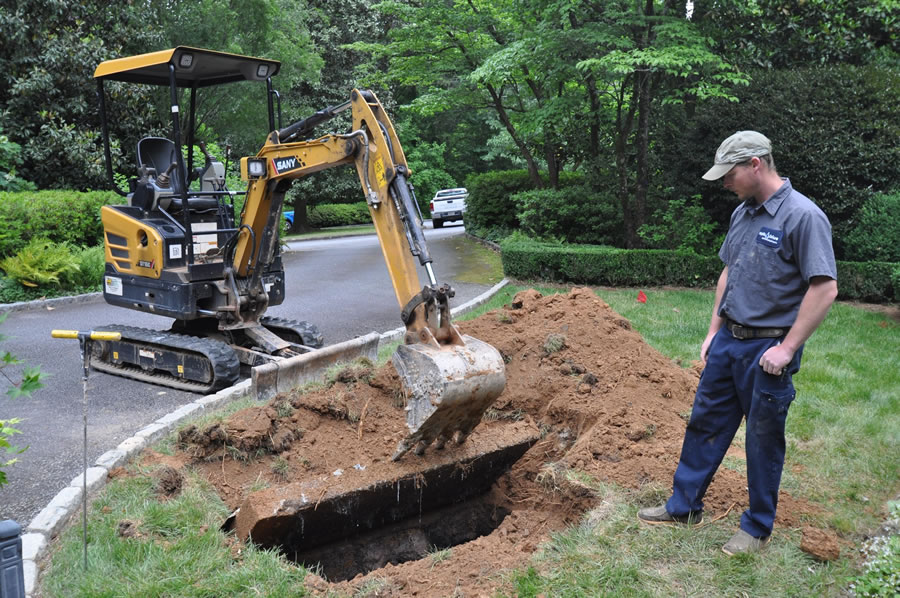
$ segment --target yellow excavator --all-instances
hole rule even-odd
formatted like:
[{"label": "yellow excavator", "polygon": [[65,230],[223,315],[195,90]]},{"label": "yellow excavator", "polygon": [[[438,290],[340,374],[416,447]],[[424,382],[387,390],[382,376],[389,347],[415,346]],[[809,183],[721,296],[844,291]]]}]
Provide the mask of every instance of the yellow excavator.
[{"label": "yellow excavator", "polygon": [[[322,336],[312,324],[264,316],[268,306],[284,303],[284,271],[280,253],[279,226],[285,194],[295,180],[338,165],[355,165],[394,288],[406,334],[392,359],[406,390],[408,435],[397,447],[395,460],[411,449],[420,454],[432,442],[439,448],[448,440],[463,441],[506,385],[503,358],[493,346],[459,333],[451,321],[449,303],[454,291],[435,277],[403,150],[385,110],[371,91],[352,90],[349,100],[282,127],[280,98],[271,81],[281,66],[278,61],[181,46],[172,49],[102,62],[95,70],[107,173],[111,185],[128,203],[101,208],[106,260],[103,294],[109,304],[175,318],[171,330],[160,331],[115,325],[104,328],[122,334],[121,340],[95,343],[91,364],[102,371],[197,392],[210,392],[237,382],[242,364],[252,367],[273,364],[288,368],[303,354],[306,366],[324,353]],[[226,167],[199,142],[206,163],[193,167],[197,96],[206,88],[240,81],[265,82],[269,132],[258,154],[240,159],[241,178],[248,184],[245,192],[229,190],[225,183]],[[172,137],[147,136],[136,142],[136,174],[126,192],[114,183],[105,83],[112,81],[167,87]],[[315,128],[349,108],[353,122],[349,132],[313,135]],[[429,281],[421,286],[414,257],[424,267]],[[190,108],[185,116],[179,100],[188,95]],[[235,199],[244,194],[243,208],[235,215]]]}]

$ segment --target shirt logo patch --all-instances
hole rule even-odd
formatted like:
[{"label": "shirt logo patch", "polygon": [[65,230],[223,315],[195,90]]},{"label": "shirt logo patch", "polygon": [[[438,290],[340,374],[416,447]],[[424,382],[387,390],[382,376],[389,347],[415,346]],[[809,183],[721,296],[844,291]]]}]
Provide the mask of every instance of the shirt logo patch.
[{"label": "shirt logo patch", "polygon": [[757,243],[773,248],[777,248],[781,246],[781,241],[784,231],[771,229],[767,227],[762,227],[759,231],[756,239]]}]

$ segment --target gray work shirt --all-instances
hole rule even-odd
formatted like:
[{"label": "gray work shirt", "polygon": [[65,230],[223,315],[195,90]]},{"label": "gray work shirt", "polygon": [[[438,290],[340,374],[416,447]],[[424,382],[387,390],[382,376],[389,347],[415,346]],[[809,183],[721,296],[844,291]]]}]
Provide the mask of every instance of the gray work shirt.
[{"label": "gray work shirt", "polygon": [[793,325],[812,276],[824,276],[837,280],[836,266],[832,245],[831,226],[825,214],[808,198],[794,190],[789,180],[784,178],[784,184],[762,205],[742,203],[732,214],[728,233],[718,255],[728,268],[727,284],[720,302],[719,315],[750,327],[788,327]]}]

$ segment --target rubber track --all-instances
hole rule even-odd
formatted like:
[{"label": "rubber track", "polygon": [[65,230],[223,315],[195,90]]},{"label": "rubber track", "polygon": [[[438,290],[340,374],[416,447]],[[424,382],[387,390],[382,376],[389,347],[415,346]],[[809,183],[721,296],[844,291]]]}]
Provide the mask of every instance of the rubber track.
[{"label": "rubber track", "polygon": [[102,371],[125,377],[197,393],[207,393],[231,386],[239,379],[240,363],[233,349],[228,345],[217,340],[194,337],[166,331],[161,331],[118,325],[111,325],[99,329],[104,331],[121,332],[123,341],[133,341],[137,344],[148,345],[178,353],[190,353],[202,355],[212,364],[213,379],[208,382],[194,381],[176,377],[164,372],[148,372],[136,366],[128,365],[118,365],[103,361],[92,355],[91,366]]},{"label": "rubber track", "polygon": [[298,321],[277,317],[263,316],[260,320],[260,324],[278,335],[278,328],[290,330],[299,336],[303,340],[302,344],[314,348],[321,348],[324,343],[324,337],[315,325],[305,321]]}]

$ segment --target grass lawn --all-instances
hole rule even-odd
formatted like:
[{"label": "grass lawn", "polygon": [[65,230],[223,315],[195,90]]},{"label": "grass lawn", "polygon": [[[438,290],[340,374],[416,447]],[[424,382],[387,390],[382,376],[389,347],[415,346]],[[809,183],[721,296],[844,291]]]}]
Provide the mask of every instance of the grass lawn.
[{"label": "grass lawn", "polygon": [[[900,490],[900,325],[884,315],[839,303],[807,344],[802,369],[795,379],[798,395],[787,420],[788,447],[783,488],[823,506],[823,513],[814,524],[829,527],[846,541],[840,560],[822,564],[800,551],[800,530],[778,528],[765,553],[728,558],[719,549],[738,526],[739,512],[699,530],[642,526],[635,518],[637,508],[663,499],[669,489],[656,487],[637,492],[584,479],[602,499],[601,505],[586,515],[581,524],[561,532],[537,552],[530,567],[510,574],[517,596],[844,596],[851,579],[859,574],[857,548],[885,517],[885,506]],[[81,527],[75,524],[62,535],[42,582],[44,596],[300,596],[305,572],[272,553],[249,547],[239,552],[229,536],[217,530],[226,507],[200,479],[189,479],[179,498],[160,503],[154,494],[152,476],[112,480],[89,508],[89,571],[82,571]],[[646,289],[647,304],[636,302],[637,290],[599,290],[597,294],[633,323],[645,340],[678,363],[686,365],[695,360],[708,325],[713,297],[708,291]],[[141,542],[120,537],[117,527],[124,518],[135,522]],[[507,287],[477,314],[507,303],[520,287]],[[900,549],[889,563],[900,563]]]}]

